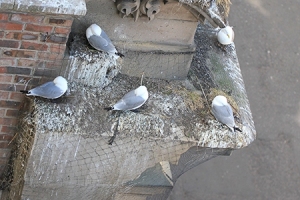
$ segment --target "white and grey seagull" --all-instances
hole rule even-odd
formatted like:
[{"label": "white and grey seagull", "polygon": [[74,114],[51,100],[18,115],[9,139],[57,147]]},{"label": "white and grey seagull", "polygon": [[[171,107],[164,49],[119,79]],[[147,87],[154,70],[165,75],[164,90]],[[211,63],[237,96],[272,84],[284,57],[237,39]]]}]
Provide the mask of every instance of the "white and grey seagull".
[{"label": "white and grey seagull", "polygon": [[93,24],[89,26],[86,31],[86,36],[88,41],[92,47],[100,51],[108,52],[108,53],[122,57],[124,56],[124,55],[118,52],[108,36],[107,35],[97,24]]},{"label": "white and grey seagull", "polygon": [[[143,105],[144,105],[147,100],[149,96],[149,95],[148,91],[146,87],[142,85],[143,76],[142,74],[141,82],[141,86],[127,93],[116,103],[113,106],[109,107],[103,109],[108,110],[125,111],[134,110],[135,110],[139,108]],[[119,115],[119,118],[117,123],[116,130],[113,135],[110,139],[108,143],[111,146],[118,132],[118,126],[121,113],[120,111]]]},{"label": "white and grey seagull", "polygon": [[224,96],[219,95],[215,97],[212,102],[212,112],[216,119],[220,122],[224,124],[229,127],[229,129],[233,132],[235,132],[235,130],[241,131],[236,125],[234,120],[233,113],[231,106],[229,105],[225,96]]},{"label": "white and grey seagull", "polygon": [[54,79],[54,80],[43,84],[37,87],[30,90],[20,90],[20,92],[24,93],[28,96],[37,96],[49,99],[56,99],[60,97],[67,91],[68,87],[68,83],[66,79],[61,76],[59,76]]},{"label": "white and grey seagull", "polygon": [[147,100],[149,96],[148,90],[147,90],[146,86],[143,86],[142,84],[143,76],[142,74],[141,82],[141,86],[125,94],[117,103],[110,107],[104,109],[109,110],[118,110],[122,111],[133,110],[140,108]]},{"label": "white and grey seagull", "polygon": [[228,45],[232,43],[233,43],[234,39],[234,32],[231,26],[226,26],[225,28],[221,28],[217,33],[217,38],[220,44],[221,43],[223,45]]}]

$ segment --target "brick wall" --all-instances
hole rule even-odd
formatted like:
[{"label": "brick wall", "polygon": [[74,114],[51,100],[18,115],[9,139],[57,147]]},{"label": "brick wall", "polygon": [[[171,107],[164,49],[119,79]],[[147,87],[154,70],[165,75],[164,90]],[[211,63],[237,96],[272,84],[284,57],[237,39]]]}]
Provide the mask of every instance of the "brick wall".
[{"label": "brick wall", "polygon": [[22,105],[24,95],[19,92],[20,89],[27,89],[45,82],[60,74],[60,70],[66,47],[66,44],[73,20],[71,16],[57,15],[43,15],[18,13],[0,12],[0,176],[9,158],[13,143],[9,144],[14,135],[18,121],[19,110]]}]

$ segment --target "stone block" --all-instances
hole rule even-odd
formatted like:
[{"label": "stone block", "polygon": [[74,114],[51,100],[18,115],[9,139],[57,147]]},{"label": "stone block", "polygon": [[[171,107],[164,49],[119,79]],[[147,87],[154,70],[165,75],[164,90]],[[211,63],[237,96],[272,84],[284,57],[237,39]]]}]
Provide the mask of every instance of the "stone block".
[{"label": "stone block", "polygon": [[189,69],[195,49],[194,36],[198,21],[190,11],[180,3],[174,1],[161,6],[161,10],[151,22],[147,17],[141,17],[136,21],[131,17],[121,18],[118,14],[115,3],[112,1],[101,0],[101,1],[92,0],[87,2],[88,13],[84,18],[74,21],[73,30],[74,33],[85,33],[86,28],[92,23],[96,23],[106,32],[120,52],[125,55],[122,66],[122,73],[129,74],[135,76],[140,76],[143,71],[146,76],[154,78],[177,79],[181,79],[185,78]]},{"label": "stone block", "polygon": [[140,77],[143,72],[147,77],[170,80],[181,79],[185,79],[190,68],[191,62],[193,57],[193,53],[171,53],[149,52],[138,52],[128,51],[125,58],[123,59],[121,73],[126,74],[132,76]]},{"label": "stone block", "polygon": [[31,0],[29,3],[28,0],[2,0],[0,6],[0,10],[12,10],[20,12],[33,13],[47,13],[54,14],[75,15],[85,15],[86,11],[86,5],[84,0],[46,0],[42,1],[38,0]]}]

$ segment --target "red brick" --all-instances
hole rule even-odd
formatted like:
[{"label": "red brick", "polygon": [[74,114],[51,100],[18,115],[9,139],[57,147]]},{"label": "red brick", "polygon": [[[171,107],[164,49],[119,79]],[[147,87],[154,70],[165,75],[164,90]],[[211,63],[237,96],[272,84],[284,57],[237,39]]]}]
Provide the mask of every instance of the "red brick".
[{"label": "red brick", "polygon": [[16,74],[18,74],[29,75],[31,72],[31,68],[14,67],[0,67],[0,73]]},{"label": "red brick", "polygon": [[4,117],[6,113],[6,109],[2,108],[0,108],[0,117]]},{"label": "red brick", "polygon": [[[4,100],[0,100],[0,106],[6,108],[19,108],[19,107],[21,104],[21,102],[14,101]],[[3,123],[2,125],[4,125]]]},{"label": "red brick", "polygon": [[4,31],[0,31],[0,38],[3,38],[4,34]]},{"label": "red brick", "polygon": [[36,51],[20,50],[4,50],[3,54],[5,54],[2,56],[11,57],[27,58],[34,58],[36,54]]},{"label": "red brick", "polygon": [[6,99],[4,100],[8,99],[9,95],[9,92],[7,91],[0,91],[0,99]]},{"label": "red brick", "polygon": [[69,34],[71,31],[71,27],[69,28],[59,27],[55,27],[55,31],[53,31],[57,34],[64,34],[69,35]]},{"label": "red brick", "polygon": [[14,110],[8,109],[6,112],[6,117],[18,117],[20,113],[19,110]]},{"label": "red brick", "polygon": [[41,23],[43,21],[44,17],[44,16],[35,15],[21,14],[12,14],[11,21],[27,22],[34,23]]},{"label": "red brick", "polygon": [[50,47],[50,52],[55,53],[59,53],[60,55],[60,53],[64,54],[66,47],[66,45],[64,44],[51,44]]},{"label": "red brick", "polygon": [[5,30],[22,30],[23,26],[23,24],[19,23],[6,22],[2,23],[4,22],[0,23],[0,29]]},{"label": "red brick", "polygon": [[8,14],[4,13],[0,13],[0,20],[8,20]]},{"label": "red brick", "polygon": [[65,44],[67,42],[67,38],[68,38],[66,34],[65,36],[59,35],[60,36],[56,35],[53,34],[49,36],[46,41],[47,42],[62,44]]},{"label": "red brick", "polygon": [[16,118],[6,118],[0,117],[0,124],[2,125],[13,126],[17,125],[18,121],[18,119]]},{"label": "red brick", "polygon": [[22,33],[20,32],[9,32],[7,33],[6,33],[5,37],[6,39],[10,39],[21,40],[22,36]]},{"label": "red brick", "polygon": [[22,101],[24,98],[24,94],[23,94],[19,92],[11,92],[9,100],[10,99],[11,100],[18,101]]},{"label": "red brick", "polygon": [[37,43],[25,41],[22,41],[20,49],[36,50],[41,51],[47,51],[48,49],[48,45],[46,44]]},{"label": "red brick", "polygon": [[[50,77],[54,77],[58,76],[59,72],[59,70],[55,69],[49,69],[46,68],[42,69],[36,69],[34,73],[34,76],[40,76],[44,77],[45,76]],[[41,80],[40,83],[41,81],[41,83],[45,81]]]},{"label": "red brick", "polygon": [[5,38],[8,39],[23,40],[38,40],[38,38],[39,34],[28,33],[16,32],[7,32]]},{"label": "red brick", "polygon": [[53,27],[51,26],[44,26],[32,24],[26,24],[26,26],[25,30],[27,31],[38,32],[43,32],[41,33],[46,32],[51,32]]},{"label": "red brick", "polygon": [[45,67],[49,69],[61,69],[62,67],[62,59],[60,60],[52,61],[46,62],[46,63]]},{"label": "red brick", "polygon": [[19,60],[18,58],[17,66],[26,67],[31,67],[42,66],[40,67],[44,66],[44,62],[39,60],[33,59],[20,58]]},{"label": "red brick", "polygon": [[[4,170],[5,168],[5,167],[7,164],[9,159],[7,158],[1,158],[0,161],[0,170]],[[6,165],[4,167],[1,166]]]},{"label": "red brick", "polygon": [[14,58],[0,58],[0,66],[14,66],[16,63]]},{"label": "red brick", "polygon": [[19,46],[19,42],[18,41],[8,40],[0,40],[0,47],[16,48],[20,47]]},{"label": "red brick", "polygon": [[71,27],[72,25],[73,19],[56,18],[53,17],[49,17],[45,18],[45,23],[48,23],[52,25],[56,25],[60,26]]},{"label": "red brick", "polygon": [[[14,135],[16,131],[16,127],[14,126],[2,126],[1,131],[2,133],[6,133],[4,134],[2,135]],[[1,136],[0,138],[1,140]]]},{"label": "red brick", "polygon": [[0,82],[11,83],[13,75],[12,77],[12,75],[4,74],[0,74]]},{"label": "red brick", "polygon": [[38,38],[39,34],[27,33],[22,33],[22,40],[38,40]]},{"label": "red brick", "polygon": [[38,52],[37,54],[37,58],[43,60],[47,60],[51,61],[60,60],[64,57],[64,54],[53,53],[45,52]]},{"label": "red brick", "polygon": [[24,88],[24,84],[10,84],[0,83],[0,90],[7,91],[18,91],[23,89]]},{"label": "red brick", "polygon": [[35,85],[39,83],[40,78],[36,78],[31,76],[15,75],[15,77],[14,82],[16,83],[20,83],[25,84],[30,83],[31,85]]},{"label": "red brick", "polygon": [[0,134],[0,141],[11,141],[13,137],[14,134],[2,134],[4,133]]},{"label": "red brick", "polygon": [[[9,141],[0,141],[0,149],[8,148],[9,147],[8,143],[9,145]],[[0,119],[1,121],[1,117]],[[1,162],[0,161],[0,163],[1,163]]]},{"label": "red brick", "polygon": [[7,67],[0,67],[0,74],[2,74],[7,73]]},{"label": "red brick", "polygon": [[[3,158],[1,159],[5,158],[9,158],[11,154],[11,149],[0,149],[0,158]],[[0,141],[1,139],[1,134],[0,136]]]}]

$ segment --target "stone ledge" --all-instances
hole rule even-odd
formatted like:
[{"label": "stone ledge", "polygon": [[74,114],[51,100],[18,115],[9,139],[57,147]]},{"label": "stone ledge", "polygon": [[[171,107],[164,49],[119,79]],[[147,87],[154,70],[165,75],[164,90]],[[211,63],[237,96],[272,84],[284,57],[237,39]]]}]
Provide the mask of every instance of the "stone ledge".
[{"label": "stone ledge", "polygon": [[4,10],[5,11],[9,10],[21,12],[34,13],[44,13],[55,14],[74,15],[81,16],[85,15],[87,11],[86,6],[86,4],[84,0],[34,0],[3,0],[0,4],[0,10]]}]

